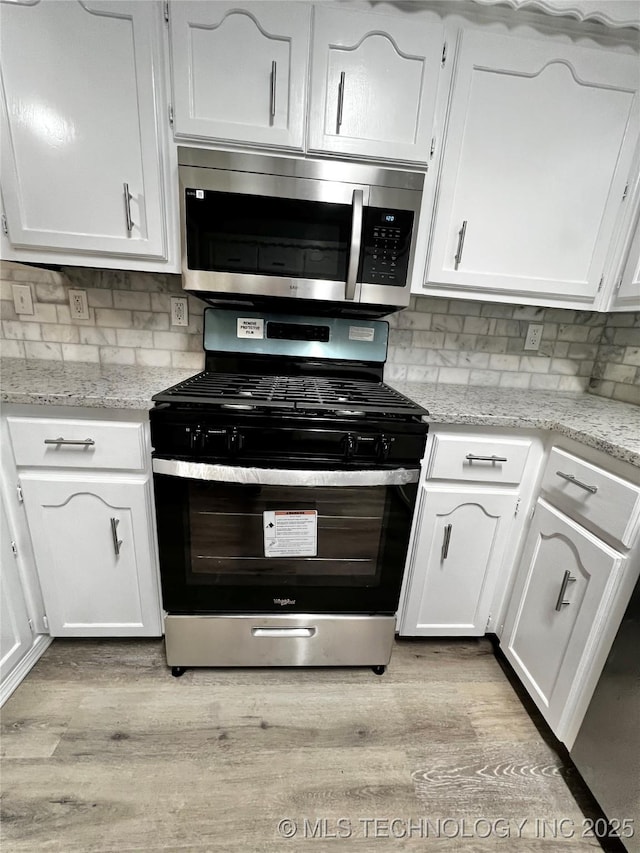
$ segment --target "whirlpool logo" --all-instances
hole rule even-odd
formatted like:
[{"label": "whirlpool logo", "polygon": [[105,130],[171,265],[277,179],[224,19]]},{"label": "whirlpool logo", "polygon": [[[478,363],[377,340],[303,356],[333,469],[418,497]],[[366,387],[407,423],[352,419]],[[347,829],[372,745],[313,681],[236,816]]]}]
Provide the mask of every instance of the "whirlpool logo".
[{"label": "whirlpool logo", "polygon": [[293,600],[288,598],[283,599],[281,598],[274,598],[272,603],[277,604],[282,606],[291,605],[295,605],[297,600]]}]

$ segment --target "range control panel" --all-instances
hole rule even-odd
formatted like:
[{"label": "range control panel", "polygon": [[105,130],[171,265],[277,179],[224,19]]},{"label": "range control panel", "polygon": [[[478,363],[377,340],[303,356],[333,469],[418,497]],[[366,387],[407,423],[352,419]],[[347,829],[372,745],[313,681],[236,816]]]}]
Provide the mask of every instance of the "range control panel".
[{"label": "range control panel", "polygon": [[414,216],[412,211],[370,207],[365,207],[362,240],[363,248],[359,280],[366,283],[396,286],[402,286],[406,284]]}]

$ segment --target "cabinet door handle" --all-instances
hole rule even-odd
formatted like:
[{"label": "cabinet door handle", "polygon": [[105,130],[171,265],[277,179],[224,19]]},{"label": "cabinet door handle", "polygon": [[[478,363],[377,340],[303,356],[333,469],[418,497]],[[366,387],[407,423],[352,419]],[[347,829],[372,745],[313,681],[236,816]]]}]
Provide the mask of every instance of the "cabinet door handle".
[{"label": "cabinet door handle", "polygon": [[339,135],[343,119],[343,107],[344,97],[345,77],[345,73],[343,70],[340,75],[340,80],[338,90],[337,120],[337,132]]},{"label": "cabinet door handle", "polygon": [[506,462],[509,460],[505,457],[502,457],[494,455],[488,456],[477,455],[469,453],[465,458],[471,462],[476,461],[499,462]]},{"label": "cabinet door handle", "polygon": [[120,551],[123,541],[118,539],[117,530],[119,523],[119,518],[111,517],[110,521],[113,544],[115,555],[118,556],[120,555]]},{"label": "cabinet door handle", "polygon": [[277,71],[277,61],[273,60],[271,65],[270,86],[270,116],[272,123],[274,119],[276,111],[276,93]]},{"label": "cabinet door handle", "polygon": [[458,240],[457,251],[454,257],[455,264],[453,269],[458,270],[459,264],[461,263],[463,250],[466,231],[467,225],[467,220],[464,220],[461,228],[458,234]]},{"label": "cabinet door handle", "polygon": [[598,487],[592,486],[585,483],[577,479],[574,475],[565,473],[561,471],[557,471],[556,475],[576,485],[590,493],[594,494],[598,491]]},{"label": "cabinet door handle", "polygon": [[576,578],[571,575],[569,570],[566,570],[564,574],[559,593],[555,607],[556,611],[560,612],[563,606],[568,606],[571,602],[564,600],[564,596],[566,592],[568,585],[576,581]]},{"label": "cabinet door handle", "polygon": [[441,560],[443,561],[447,559],[449,548],[452,530],[452,524],[448,523],[450,524],[445,525],[444,532],[441,554]]},{"label": "cabinet door handle", "polygon": [[95,442],[93,439],[89,438],[82,440],[66,439],[62,437],[54,439],[44,439],[44,445],[63,445],[90,446],[94,446]]},{"label": "cabinet door handle", "polygon": [[123,182],[123,188],[125,203],[125,207],[126,227],[128,232],[131,233],[134,225],[131,214],[131,202],[132,196],[129,190],[129,186],[127,182]]}]

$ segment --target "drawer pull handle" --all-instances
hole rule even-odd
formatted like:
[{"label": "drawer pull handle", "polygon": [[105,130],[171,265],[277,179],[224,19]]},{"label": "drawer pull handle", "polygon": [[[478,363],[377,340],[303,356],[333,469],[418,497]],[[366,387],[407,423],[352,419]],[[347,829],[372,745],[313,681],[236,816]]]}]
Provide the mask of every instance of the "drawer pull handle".
[{"label": "drawer pull handle", "polygon": [[509,460],[505,457],[502,457],[494,455],[490,456],[484,456],[468,453],[465,458],[470,462],[477,461],[500,462],[506,462]]},{"label": "drawer pull handle", "polygon": [[116,556],[120,556],[120,551],[123,541],[118,539],[117,530],[119,523],[119,518],[111,517],[110,521],[111,527],[111,531],[113,542],[114,551]]},{"label": "drawer pull handle", "polygon": [[447,524],[444,529],[444,534],[442,546],[441,557],[442,562],[447,559],[451,537],[452,529],[452,524]]},{"label": "drawer pull handle", "polygon": [[556,611],[560,612],[563,606],[568,606],[571,602],[563,599],[569,584],[575,582],[576,578],[571,575],[569,570],[566,570],[564,574],[559,593],[555,607]]},{"label": "drawer pull handle", "polygon": [[458,240],[457,249],[456,253],[454,257],[454,269],[457,270],[461,262],[467,225],[467,220],[464,220],[461,228],[458,234]]},{"label": "drawer pull handle", "polygon": [[316,632],[316,627],[267,627],[252,627],[251,632],[252,636],[257,637],[286,638],[309,638],[314,636]]},{"label": "drawer pull handle", "polygon": [[93,439],[89,438],[83,440],[65,439],[62,437],[54,439],[44,439],[44,445],[60,445],[91,446],[95,445],[95,441]]},{"label": "drawer pull handle", "polygon": [[598,487],[588,485],[581,481],[577,479],[574,475],[565,473],[561,471],[557,471],[556,475],[576,485],[590,493],[594,494],[598,491]]}]

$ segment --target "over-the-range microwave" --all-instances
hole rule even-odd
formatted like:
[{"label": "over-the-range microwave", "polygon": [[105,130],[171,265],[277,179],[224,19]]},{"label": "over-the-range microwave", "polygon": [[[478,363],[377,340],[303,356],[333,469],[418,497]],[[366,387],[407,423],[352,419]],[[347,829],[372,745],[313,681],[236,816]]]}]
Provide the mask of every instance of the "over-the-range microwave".
[{"label": "over-the-range microwave", "polygon": [[424,174],[365,165],[261,156],[178,147],[180,191],[183,289],[211,302],[262,305],[278,298],[279,307],[292,306],[300,312],[303,299],[310,310],[381,316],[408,305],[418,219]]}]

